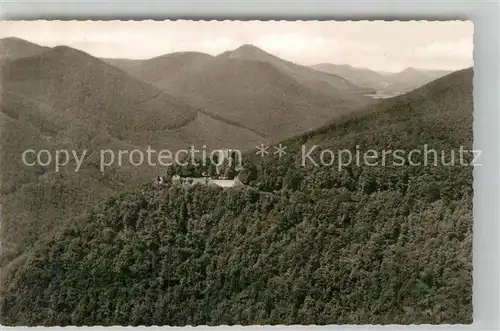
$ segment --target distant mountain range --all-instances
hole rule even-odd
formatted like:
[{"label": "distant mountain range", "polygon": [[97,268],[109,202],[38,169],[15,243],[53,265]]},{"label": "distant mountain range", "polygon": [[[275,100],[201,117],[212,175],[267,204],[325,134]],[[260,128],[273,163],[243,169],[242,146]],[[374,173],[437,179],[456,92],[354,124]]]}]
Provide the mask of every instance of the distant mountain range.
[{"label": "distant mountain range", "polygon": [[451,73],[451,71],[437,70],[432,70],[409,68],[397,73],[378,72],[367,68],[358,68],[347,65],[340,65],[328,63],[323,63],[311,66],[318,70],[340,76],[350,81],[359,86],[374,89],[380,92],[386,92],[390,94],[400,94],[408,92],[426,84],[434,80]]},{"label": "distant mountain range", "polygon": [[137,60],[103,59],[107,62],[114,65],[136,77],[176,96],[197,107],[205,112],[254,131],[271,140],[281,139],[310,130],[338,116],[359,108],[373,101],[365,95],[376,91],[371,88],[360,87],[339,76],[326,73],[280,59],[252,45],[244,45],[233,51],[228,51],[214,57],[203,53],[190,52],[169,54],[146,60]]}]

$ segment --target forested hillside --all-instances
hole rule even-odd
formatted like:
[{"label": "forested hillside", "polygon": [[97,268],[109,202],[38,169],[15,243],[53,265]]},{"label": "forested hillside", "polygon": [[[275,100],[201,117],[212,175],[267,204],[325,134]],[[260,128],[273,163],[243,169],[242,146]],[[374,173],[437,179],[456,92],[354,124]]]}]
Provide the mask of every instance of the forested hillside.
[{"label": "forested hillside", "polygon": [[111,325],[326,324],[350,324],[470,323],[472,318],[472,166],[351,165],[346,167],[301,165],[300,147],[317,145],[322,149],[422,150],[424,144],[439,151],[445,150],[448,160],[451,150],[472,148],[472,69],[467,69],[444,77],[404,96],[385,100],[359,113],[339,120],[314,132],[283,142],[288,152],[285,158],[248,156],[245,162],[257,168],[257,178],[247,187],[226,190],[196,185],[188,188],[174,186],[156,187],[149,184],[99,203],[85,219],[78,220],[59,237],[46,242],[21,266],[4,274],[2,298],[2,325]]},{"label": "forested hillside", "polygon": [[[0,39],[1,52],[0,79],[0,203],[2,207],[2,250],[0,256],[0,265],[6,265],[25,252],[29,253],[36,240],[60,230],[74,217],[105,197],[150,180],[164,171],[143,162],[137,167],[125,161],[121,166],[114,164],[104,173],[99,170],[100,152],[110,149],[116,153],[120,150],[146,150],[149,145],[154,149],[170,149],[174,151],[192,145],[199,147],[217,148],[228,147],[246,149],[251,148],[262,138],[252,132],[198,112],[197,108],[182,102],[168,94],[84,52],[65,46],[51,48],[43,47],[15,38]],[[76,151],[79,156],[86,150],[86,157],[79,172],[75,172],[75,162],[70,162],[58,171],[54,170],[54,159],[46,165],[27,166],[22,159],[23,151],[49,150],[53,156],[56,150]]]}]

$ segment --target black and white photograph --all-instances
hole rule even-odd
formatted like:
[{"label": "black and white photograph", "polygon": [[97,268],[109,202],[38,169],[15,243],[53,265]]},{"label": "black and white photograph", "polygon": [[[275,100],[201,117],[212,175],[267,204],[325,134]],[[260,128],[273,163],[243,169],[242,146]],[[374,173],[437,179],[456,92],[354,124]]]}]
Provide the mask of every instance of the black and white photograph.
[{"label": "black and white photograph", "polygon": [[116,21],[6,21],[0,21],[0,324],[7,326],[138,326],[471,324],[472,316],[473,170],[482,163],[482,151],[473,148],[473,22],[464,20],[436,21],[240,21],[236,20]]}]

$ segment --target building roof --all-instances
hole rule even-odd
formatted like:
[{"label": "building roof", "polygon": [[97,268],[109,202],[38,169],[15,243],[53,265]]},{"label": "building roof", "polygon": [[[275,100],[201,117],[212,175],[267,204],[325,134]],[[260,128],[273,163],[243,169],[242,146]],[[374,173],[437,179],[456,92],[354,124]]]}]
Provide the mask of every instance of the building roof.
[{"label": "building roof", "polygon": [[222,187],[234,187],[235,185],[235,181],[234,179],[230,180],[220,179],[212,179],[205,177],[187,177],[173,176],[172,179],[174,182],[178,182],[192,185],[197,184],[216,185]]},{"label": "building roof", "polygon": [[211,179],[210,182],[215,184],[221,187],[233,187],[235,183],[235,181],[233,180],[227,180],[215,179]]}]

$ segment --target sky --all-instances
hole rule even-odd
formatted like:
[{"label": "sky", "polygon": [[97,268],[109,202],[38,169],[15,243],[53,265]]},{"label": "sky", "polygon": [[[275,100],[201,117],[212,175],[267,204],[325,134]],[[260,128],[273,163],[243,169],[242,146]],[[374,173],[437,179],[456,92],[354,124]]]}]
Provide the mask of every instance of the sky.
[{"label": "sky", "polygon": [[287,60],[306,65],[311,65],[325,62],[370,68],[374,70],[394,72],[410,67],[426,69],[447,70],[456,70],[473,66],[473,23],[469,21],[406,21],[349,21],[343,22],[327,21],[192,21],[0,21],[0,38],[9,37],[18,37],[45,46],[65,45],[79,49],[97,57],[142,59],[180,51],[197,51],[215,55],[225,51],[235,49],[243,44],[252,44],[270,53]]}]

